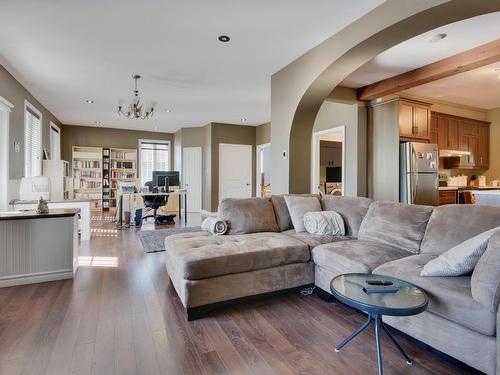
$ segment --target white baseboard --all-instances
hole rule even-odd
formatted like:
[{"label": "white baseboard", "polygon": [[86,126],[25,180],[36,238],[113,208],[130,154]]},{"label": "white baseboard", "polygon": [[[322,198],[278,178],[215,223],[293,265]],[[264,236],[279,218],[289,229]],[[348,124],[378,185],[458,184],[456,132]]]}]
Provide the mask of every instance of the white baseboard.
[{"label": "white baseboard", "polygon": [[0,278],[0,288],[14,286],[45,282],[52,281],[67,279],[73,279],[73,270],[57,270],[59,271],[54,271],[34,274],[30,274],[10,276]]}]

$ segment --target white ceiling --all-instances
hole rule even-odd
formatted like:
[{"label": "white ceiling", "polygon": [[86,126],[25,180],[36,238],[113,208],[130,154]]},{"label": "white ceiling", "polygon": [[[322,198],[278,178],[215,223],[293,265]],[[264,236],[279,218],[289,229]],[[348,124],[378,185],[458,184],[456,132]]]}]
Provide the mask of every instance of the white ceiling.
[{"label": "white ceiling", "polygon": [[493,64],[470,71],[452,76],[403,91],[411,95],[439,100],[440,101],[490,110],[496,108],[500,108],[500,62]]},{"label": "white ceiling", "polygon": [[[313,1],[295,0],[190,0],[142,0],[72,0],[19,0],[2,2],[0,17],[0,62],[43,104],[64,124],[93,125],[95,121],[101,121],[103,126],[146,130],[175,131],[182,127],[203,125],[209,122],[240,123],[240,118],[248,118],[246,124],[257,125],[270,120],[270,77],[275,72],[383,2],[383,0],[317,0]],[[158,102],[156,116],[148,121],[127,120],[116,115],[118,99],[127,99],[132,92],[132,81],[130,75],[137,72],[143,76],[139,83],[141,98]],[[230,35],[231,41],[225,44],[216,39],[221,34]],[[96,102],[90,106],[84,102],[90,98]]]},{"label": "white ceiling", "polygon": [[[500,11],[447,25],[420,35],[402,43],[382,53],[360,68],[344,80],[343,86],[358,88],[417,68],[440,60],[500,38]],[[427,40],[439,33],[447,34],[446,38],[438,42],[431,43]]]}]

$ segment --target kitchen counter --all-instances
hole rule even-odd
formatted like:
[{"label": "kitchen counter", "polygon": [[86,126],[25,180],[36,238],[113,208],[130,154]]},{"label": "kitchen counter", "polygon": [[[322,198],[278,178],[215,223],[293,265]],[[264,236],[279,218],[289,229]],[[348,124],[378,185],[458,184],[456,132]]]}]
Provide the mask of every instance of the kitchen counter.
[{"label": "kitchen counter", "polygon": [[[48,206],[50,211],[58,209],[80,209],[80,224],[81,234],[80,238],[83,242],[91,239],[91,200],[87,199],[73,199],[71,200],[48,200]],[[10,202],[12,208],[19,211],[30,210],[36,210],[38,204],[37,201],[14,200]]]},{"label": "kitchen counter", "polygon": [[67,217],[74,216],[79,213],[80,210],[76,209],[52,209],[47,213],[39,214],[35,211],[18,211],[0,212],[0,221],[13,220],[36,219]]},{"label": "kitchen counter", "polygon": [[440,186],[438,189],[441,191],[445,191],[458,190],[458,187],[453,187],[449,186],[451,187]]},{"label": "kitchen counter", "polygon": [[34,211],[0,212],[0,259],[4,261],[0,262],[0,288],[19,285],[73,278],[77,270],[78,264],[78,217],[79,209],[51,209],[45,214],[38,214]]}]

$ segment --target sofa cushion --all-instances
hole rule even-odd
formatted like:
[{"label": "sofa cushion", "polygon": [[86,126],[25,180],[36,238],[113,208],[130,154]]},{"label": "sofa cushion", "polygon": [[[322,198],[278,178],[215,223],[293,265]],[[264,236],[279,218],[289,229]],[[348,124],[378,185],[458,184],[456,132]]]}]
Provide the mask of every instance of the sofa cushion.
[{"label": "sofa cushion", "polygon": [[443,205],[435,208],[429,220],[424,238],[423,237],[421,248],[421,253],[441,254],[460,243],[483,232],[498,226],[500,222],[500,207],[472,205]]},{"label": "sofa cushion", "polygon": [[420,249],[420,245],[430,216],[434,208],[429,206],[412,205],[389,202],[373,202],[370,206],[366,215],[361,224],[358,236],[359,239],[370,241],[377,242],[414,253],[419,253]]},{"label": "sofa cushion", "polygon": [[275,232],[279,231],[272,203],[269,198],[252,198],[242,199],[226,198],[219,204],[219,218],[228,222],[229,226],[228,234],[242,234],[262,232]]},{"label": "sofa cushion", "polygon": [[302,232],[306,231],[304,224],[304,215],[309,212],[315,212],[322,211],[321,205],[319,199],[315,197],[297,196],[284,196],[291,217],[294,228],[297,232]]},{"label": "sofa cushion", "polygon": [[[291,218],[285,199],[285,195],[272,195],[271,199],[275,213],[277,222],[279,227],[279,231],[285,231],[293,228],[293,224]],[[306,196],[320,198],[318,194],[302,194],[298,196]],[[288,195],[293,195],[292,193]]]},{"label": "sofa cushion", "polygon": [[359,197],[335,196],[329,195],[325,195],[321,198],[321,202],[323,211],[336,211],[343,217],[346,231],[346,235],[357,237],[360,225],[367,212],[372,200],[367,198]]},{"label": "sofa cushion", "polygon": [[427,310],[428,311],[466,327],[486,335],[494,335],[496,324],[496,314],[474,300],[471,293],[471,280],[470,276],[447,277],[421,277],[420,273],[426,263],[432,259],[435,255],[429,254],[420,254],[397,260],[391,262],[380,266],[373,271],[374,273],[396,277],[414,284],[422,288],[426,293],[428,297],[429,303]]},{"label": "sofa cushion", "polygon": [[340,241],[317,246],[312,249],[312,257],[315,263],[320,266],[337,274],[359,272],[370,272],[380,265],[399,258],[410,256],[412,253],[377,242],[362,240],[352,240],[350,241]]},{"label": "sofa cushion", "polygon": [[479,260],[472,274],[471,281],[471,287],[472,297],[477,301],[485,306],[491,311],[497,311],[498,306],[500,299],[500,232],[496,232],[490,239],[486,251]]},{"label": "sofa cushion", "polygon": [[285,231],[281,233],[292,237],[298,239],[303,242],[307,244],[312,249],[317,246],[327,243],[337,242],[351,240],[355,238],[348,236],[334,236],[333,238],[329,236],[321,235],[311,234],[307,232],[297,232],[293,229]]},{"label": "sofa cushion", "polygon": [[179,275],[188,280],[195,280],[274,267],[288,264],[310,262],[310,255],[309,246],[303,242],[290,236],[279,233],[264,232],[244,235],[210,236],[198,233],[192,234],[180,234],[167,237],[165,244],[165,257],[169,268],[175,267]]}]

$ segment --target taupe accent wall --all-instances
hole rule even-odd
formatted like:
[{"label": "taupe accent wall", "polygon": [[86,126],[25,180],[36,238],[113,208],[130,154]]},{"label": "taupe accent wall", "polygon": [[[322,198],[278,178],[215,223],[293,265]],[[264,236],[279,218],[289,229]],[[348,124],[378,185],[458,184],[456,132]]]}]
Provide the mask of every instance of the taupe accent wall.
[{"label": "taupe accent wall", "polygon": [[[56,125],[60,127],[60,121],[49,111],[19,82],[0,64],[0,95],[6,99],[14,105],[10,117],[9,142],[9,179],[21,179],[24,175],[24,101],[26,100],[40,112],[42,113],[42,147],[50,150],[50,120]],[[20,142],[21,147],[19,152],[16,153],[14,149],[14,142]]]},{"label": "taupe accent wall", "polygon": [[255,194],[256,146],[256,127],[252,126],[234,125],[230,124],[212,123],[211,126],[211,145],[212,185],[211,199],[212,205],[212,209],[216,210],[219,200],[219,144],[223,143],[228,144],[233,144],[252,145],[252,193]]},{"label": "taupe accent wall", "polygon": [[[252,145],[252,192],[255,192],[255,158],[256,132],[258,127],[217,123],[211,123],[201,127],[184,128],[175,133],[175,143],[176,147],[202,147],[202,152],[203,174],[202,181],[203,185],[202,208],[208,211],[216,211],[218,207],[219,193],[219,143],[238,144]],[[175,150],[176,155],[183,152],[180,150]]]},{"label": "taupe accent wall", "polygon": [[269,122],[264,124],[263,124],[256,127],[256,145],[259,145],[271,143],[271,123]]},{"label": "taupe accent wall", "polygon": [[139,139],[161,140],[170,141],[170,165],[172,170],[174,167],[174,154],[173,150],[174,142],[174,135],[171,133],[166,133],[120,129],[69,125],[63,125],[61,144],[62,145],[61,156],[62,159],[71,162],[72,158],[72,146],[114,147],[131,148],[138,149],[138,143]]}]

